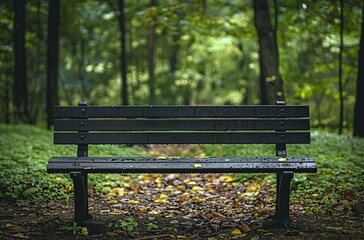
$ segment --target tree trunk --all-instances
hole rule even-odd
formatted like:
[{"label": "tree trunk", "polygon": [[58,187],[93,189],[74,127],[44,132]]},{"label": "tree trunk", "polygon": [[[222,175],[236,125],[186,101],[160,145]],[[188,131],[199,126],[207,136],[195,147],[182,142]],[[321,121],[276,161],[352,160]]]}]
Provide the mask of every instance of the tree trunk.
[{"label": "tree trunk", "polygon": [[[155,38],[156,18],[157,17],[153,16],[150,23],[149,22],[148,39],[148,61],[149,81],[150,105],[151,104],[155,104],[155,77],[154,73],[155,67]],[[157,0],[151,0],[150,5],[151,9],[152,8],[156,7],[158,3]]]},{"label": "tree trunk", "polygon": [[[12,70],[8,68],[10,67],[6,67],[5,74],[5,90],[4,88],[5,94],[5,104],[4,108],[5,122],[6,124],[10,124],[10,94],[9,94],[11,91],[11,83],[10,76],[12,75],[11,71]],[[10,59],[8,59],[8,55],[6,54],[5,53],[5,58],[6,62],[10,62]]]},{"label": "tree trunk", "polygon": [[47,127],[50,128],[53,124],[54,120],[54,106],[59,105],[58,88],[58,78],[59,44],[59,25],[60,9],[59,0],[49,0],[48,17],[48,35],[47,58],[47,83],[46,92],[47,90],[46,98],[47,120]]},{"label": "tree trunk", "polygon": [[364,4],[363,6],[362,13],[362,17],[361,34],[359,50],[358,59],[358,74],[357,78],[356,95],[356,99],[354,111],[354,124],[353,135],[356,136],[360,137],[364,137],[364,113],[363,109],[364,105]]},{"label": "tree trunk", "polygon": [[339,84],[338,82],[339,90],[340,101],[339,120],[339,132],[338,132],[341,136],[343,128],[344,108],[343,88],[342,73],[343,72],[342,69],[343,65],[342,58],[344,44],[343,40],[344,20],[344,0],[340,0],[340,42],[339,61]]},{"label": "tree trunk", "polygon": [[[268,1],[266,0],[253,0],[255,21],[255,25],[258,33],[259,43],[259,51],[260,73],[261,100],[261,104],[275,104],[276,100],[284,100],[283,81],[279,73],[279,56],[276,35],[277,28],[273,29],[272,27],[269,10]],[[277,22],[277,11],[275,18]]]},{"label": "tree trunk", "polygon": [[14,36],[13,44],[14,50],[14,80],[13,91],[15,114],[14,118],[15,122],[28,122],[29,119],[28,114],[28,88],[27,81],[26,60],[25,37],[25,0],[21,0],[14,4]]},{"label": "tree trunk", "polygon": [[122,80],[121,93],[122,104],[124,105],[128,105],[128,94],[127,85],[128,87],[127,80],[127,63],[126,42],[126,37],[125,39],[126,32],[125,23],[124,4],[124,0],[119,0],[118,2],[119,14],[119,27],[120,35],[121,53],[120,58],[121,76]]}]

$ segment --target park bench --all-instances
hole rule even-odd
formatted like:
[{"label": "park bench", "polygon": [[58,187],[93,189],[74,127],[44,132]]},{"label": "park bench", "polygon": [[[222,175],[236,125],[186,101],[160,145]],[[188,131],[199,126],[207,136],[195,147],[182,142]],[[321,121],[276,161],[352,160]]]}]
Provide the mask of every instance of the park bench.
[{"label": "park bench", "polygon": [[[276,188],[276,208],[275,215],[270,219],[278,226],[283,226],[289,224],[289,211],[290,183],[294,173],[312,173],[317,172],[315,160],[311,157],[293,156],[287,156],[286,144],[310,144],[309,106],[286,105],[283,101],[278,101],[276,105],[220,106],[89,106],[85,103],[81,103],[77,106],[55,106],[54,135],[54,144],[77,144],[77,156],[57,157],[50,158],[47,169],[48,173],[69,173],[74,183],[75,220],[80,226],[91,218],[88,209],[88,187],[87,174],[92,173],[275,173],[277,181]],[[274,144],[276,156],[240,156],[197,158],[169,158],[163,159],[151,157],[114,156],[107,157],[88,156],[88,148],[89,144],[128,144],[133,145],[160,144]],[[244,145],[236,145],[237,148]]]}]

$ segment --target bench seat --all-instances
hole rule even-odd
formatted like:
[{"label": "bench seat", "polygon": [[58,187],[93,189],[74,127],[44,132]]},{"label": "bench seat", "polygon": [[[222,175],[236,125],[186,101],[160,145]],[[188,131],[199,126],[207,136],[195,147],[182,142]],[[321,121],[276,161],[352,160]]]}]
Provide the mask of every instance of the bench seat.
[{"label": "bench seat", "polygon": [[74,172],[97,173],[276,173],[284,171],[291,171],[297,173],[313,173],[317,172],[316,162],[312,157],[306,157],[288,156],[286,157],[220,157],[198,158],[189,158],[169,157],[167,158],[139,157],[55,157],[51,158],[48,164],[48,173],[69,173]]}]

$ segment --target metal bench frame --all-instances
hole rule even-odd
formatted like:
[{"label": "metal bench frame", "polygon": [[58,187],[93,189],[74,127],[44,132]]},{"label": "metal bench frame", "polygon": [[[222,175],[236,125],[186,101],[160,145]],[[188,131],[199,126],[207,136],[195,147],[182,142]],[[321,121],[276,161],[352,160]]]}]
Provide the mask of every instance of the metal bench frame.
[{"label": "metal bench frame", "polygon": [[[49,160],[47,169],[48,173],[70,173],[74,186],[75,220],[80,226],[92,218],[88,210],[88,173],[222,173],[262,172],[267,173],[276,173],[276,208],[275,215],[271,218],[279,228],[290,223],[289,214],[290,183],[294,173],[311,172],[317,172],[315,160],[310,157],[297,157],[287,156],[286,149],[286,144],[308,144],[310,141],[309,106],[288,106],[282,101],[278,101],[276,105],[235,106],[89,106],[85,103],[81,103],[76,107],[55,107],[55,113],[54,144],[77,144],[77,157],[53,157]],[[163,160],[150,157],[88,157],[88,144],[275,144],[276,156],[268,157],[228,157],[220,158],[214,157],[205,159],[193,158],[170,158]]]}]

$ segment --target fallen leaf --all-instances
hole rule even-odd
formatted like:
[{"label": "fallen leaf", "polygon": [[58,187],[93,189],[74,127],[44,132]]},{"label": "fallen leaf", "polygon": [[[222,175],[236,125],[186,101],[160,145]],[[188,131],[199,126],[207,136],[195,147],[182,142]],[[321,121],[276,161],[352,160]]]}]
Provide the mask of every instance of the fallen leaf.
[{"label": "fallen leaf", "polygon": [[117,187],[118,188],[114,188],[111,190],[119,196],[122,196],[128,193],[123,189],[125,188],[121,188]]},{"label": "fallen leaf", "polygon": [[192,187],[193,192],[194,191],[198,191],[204,189],[201,187],[196,185]]},{"label": "fallen leaf", "polygon": [[168,198],[168,195],[164,193],[162,193],[161,195],[160,193],[160,198],[163,199]]},{"label": "fallen leaf", "polygon": [[149,211],[148,213],[154,215],[160,214],[159,213],[159,212],[155,210],[151,210],[153,211]]},{"label": "fallen leaf", "polygon": [[225,218],[225,216],[218,212],[214,212],[213,215],[217,217]]},{"label": "fallen leaf", "polygon": [[157,199],[153,202],[160,203],[164,203],[169,202],[165,199],[159,199],[161,198]]},{"label": "fallen leaf", "polygon": [[244,233],[247,233],[251,231],[251,228],[247,225],[245,223],[241,223],[240,226]]},{"label": "fallen leaf", "polygon": [[232,229],[234,230],[230,233],[233,235],[241,235],[242,234],[240,230],[235,228],[236,229]]},{"label": "fallen leaf", "polygon": [[21,233],[16,233],[18,234],[11,234],[12,237],[23,239],[29,239],[29,237]]}]

